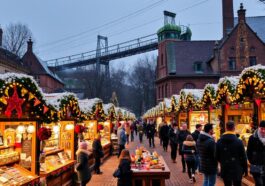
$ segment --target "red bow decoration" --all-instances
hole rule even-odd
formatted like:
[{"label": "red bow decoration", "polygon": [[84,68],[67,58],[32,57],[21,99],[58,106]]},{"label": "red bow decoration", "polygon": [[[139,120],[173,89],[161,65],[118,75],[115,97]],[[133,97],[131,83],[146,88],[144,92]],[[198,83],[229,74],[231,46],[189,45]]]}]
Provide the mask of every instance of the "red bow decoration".
[{"label": "red bow decoration", "polygon": [[86,127],[85,127],[81,125],[76,125],[74,130],[75,132],[75,133],[79,134],[86,131]]},{"label": "red bow decoration", "polygon": [[14,92],[12,96],[13,97],[6,98],[8,105],[6,109],[5,114],[8,118],[10,118],[13,110],[16,110],[18,117],[19,118],[23,117],[22,116],[22,105],[24,101],[24,100],[18,97],[16,86],[14,86]]},{"label": "red bow decoration", "polygon": [[42,127],[38,130],[37,135],[40,141],[41,139],[41,141],[49,139],[51,137],[52,133],[50,128]]}]

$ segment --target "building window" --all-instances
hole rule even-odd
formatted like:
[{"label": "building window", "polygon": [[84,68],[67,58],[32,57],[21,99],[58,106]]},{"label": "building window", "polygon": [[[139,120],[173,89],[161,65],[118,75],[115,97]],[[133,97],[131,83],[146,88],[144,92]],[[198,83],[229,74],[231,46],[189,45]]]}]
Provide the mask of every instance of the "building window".
[{"label": "building window", "polygon": [[164,86],[162,84],[162,98],[164,98]]},{"label": "building window", "polygon": [[161,88],[159,86],[158,91],[158,98],[161,98]]},{"label": "building window", "polygon": [[196,62],[194,64],[194,71],[197,73],[202,73],[203,71],[202,62],[200,61]]},{"label": "building window", "polygon": [[40,84],[40,77],[39,76],[35,76],[35,79],[38,84],[39,86]]},{"label": "building window", "polygon": [[185,83],[183,87],[185,89],[194,89],[195,87],[196,86],[192,83]]},{"label": "building window", "polygon": [[230,57],[228,62],[229,66],[229,70],[236,70],[236,59],[234,57]]},{"label": "building window", "polygon": [[249,58],[249,62],[250,66],[253,66],[257,64],[256,57],[257,56],[250,56]]}]

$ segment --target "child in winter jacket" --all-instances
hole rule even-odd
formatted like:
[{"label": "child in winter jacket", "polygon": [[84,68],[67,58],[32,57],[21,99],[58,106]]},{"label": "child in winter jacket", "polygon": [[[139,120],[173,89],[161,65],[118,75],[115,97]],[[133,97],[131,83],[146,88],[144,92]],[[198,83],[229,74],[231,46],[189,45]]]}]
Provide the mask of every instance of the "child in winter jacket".
[{"label": "child in winter jacket", "polygon": [[188,135],[183,143],[182,151],[184,155],[185,160],[187,165],[188,171],[188,175],[190,179],[189,182],[191,183],[196,182],[195,175],[195,171],[196,167],[195,166],[196,158],[195,156],[197,152],[196,147],[196,143],[193,139],[192,135]]}]

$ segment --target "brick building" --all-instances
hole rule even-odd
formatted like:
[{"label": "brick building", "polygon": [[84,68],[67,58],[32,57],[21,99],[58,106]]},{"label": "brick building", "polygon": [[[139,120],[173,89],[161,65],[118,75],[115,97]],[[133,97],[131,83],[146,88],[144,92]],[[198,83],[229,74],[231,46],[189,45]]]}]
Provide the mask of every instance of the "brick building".
[{"label": "brick building", "polygon": [[246,11],[242,4],[237,12],[238,17],[234,19],[233,10],[233,0],[222,0],[223,6],[223,36],[221,40],[215,41],[185,41],[175,38],[159,37],[164,34],[158,31],[159,42],[158,51],[157,69],[156,88],[157,102],[161,101],[165,97],[169,97],[174,94],[178,94],[181,89],[186,88],[197,88],[202,89],[208,83],[218,83],[220,77],[232,75],[238,75],[246,67],[258,64],[265,65],[265,16],[253,17],[245,17]]},{"label": "brick building", "polygon": [[45,93],[49,93],[53,92],[62,91],[64,84],[57,75],[52,72],[47,66],[47,65],[38,58],[34,53],[32,47],[33,43],[30,39],[28,42],[28,48],[22,59],[18,56],[3,48],[2,45],[3,31],[0,27],[0,72],[1,74],[9,72],[28,74],[33,76]]}]

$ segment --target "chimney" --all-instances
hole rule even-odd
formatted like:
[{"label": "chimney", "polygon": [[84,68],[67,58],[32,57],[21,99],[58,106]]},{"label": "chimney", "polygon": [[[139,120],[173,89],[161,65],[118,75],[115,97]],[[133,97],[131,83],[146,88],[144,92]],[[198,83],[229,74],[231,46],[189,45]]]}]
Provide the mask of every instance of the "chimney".
[{"label": "chimney", "polygon": [[238,15],[238,23],[245,22],[245,15],[246,9],[244,9],[243,4],[244,3],[240,3],[240,9],[237,11]]},{"label": "chimney", "polygon": [[234,21],[233,4],[233,0],[222,0],[222,4],[223,18],[223,37],[227,36],[230,33],[234,26]]},{"label": "chimney", "polygon": [[2,48],[2,44],[3,36],[3,31],[0,25],[0,48]]},{"label": "chimney", "polygon": [[32,49],[33,43],[30,37],[27,43],[28,44],[27,48],[27,52],[32,52],[33,50]]}]

